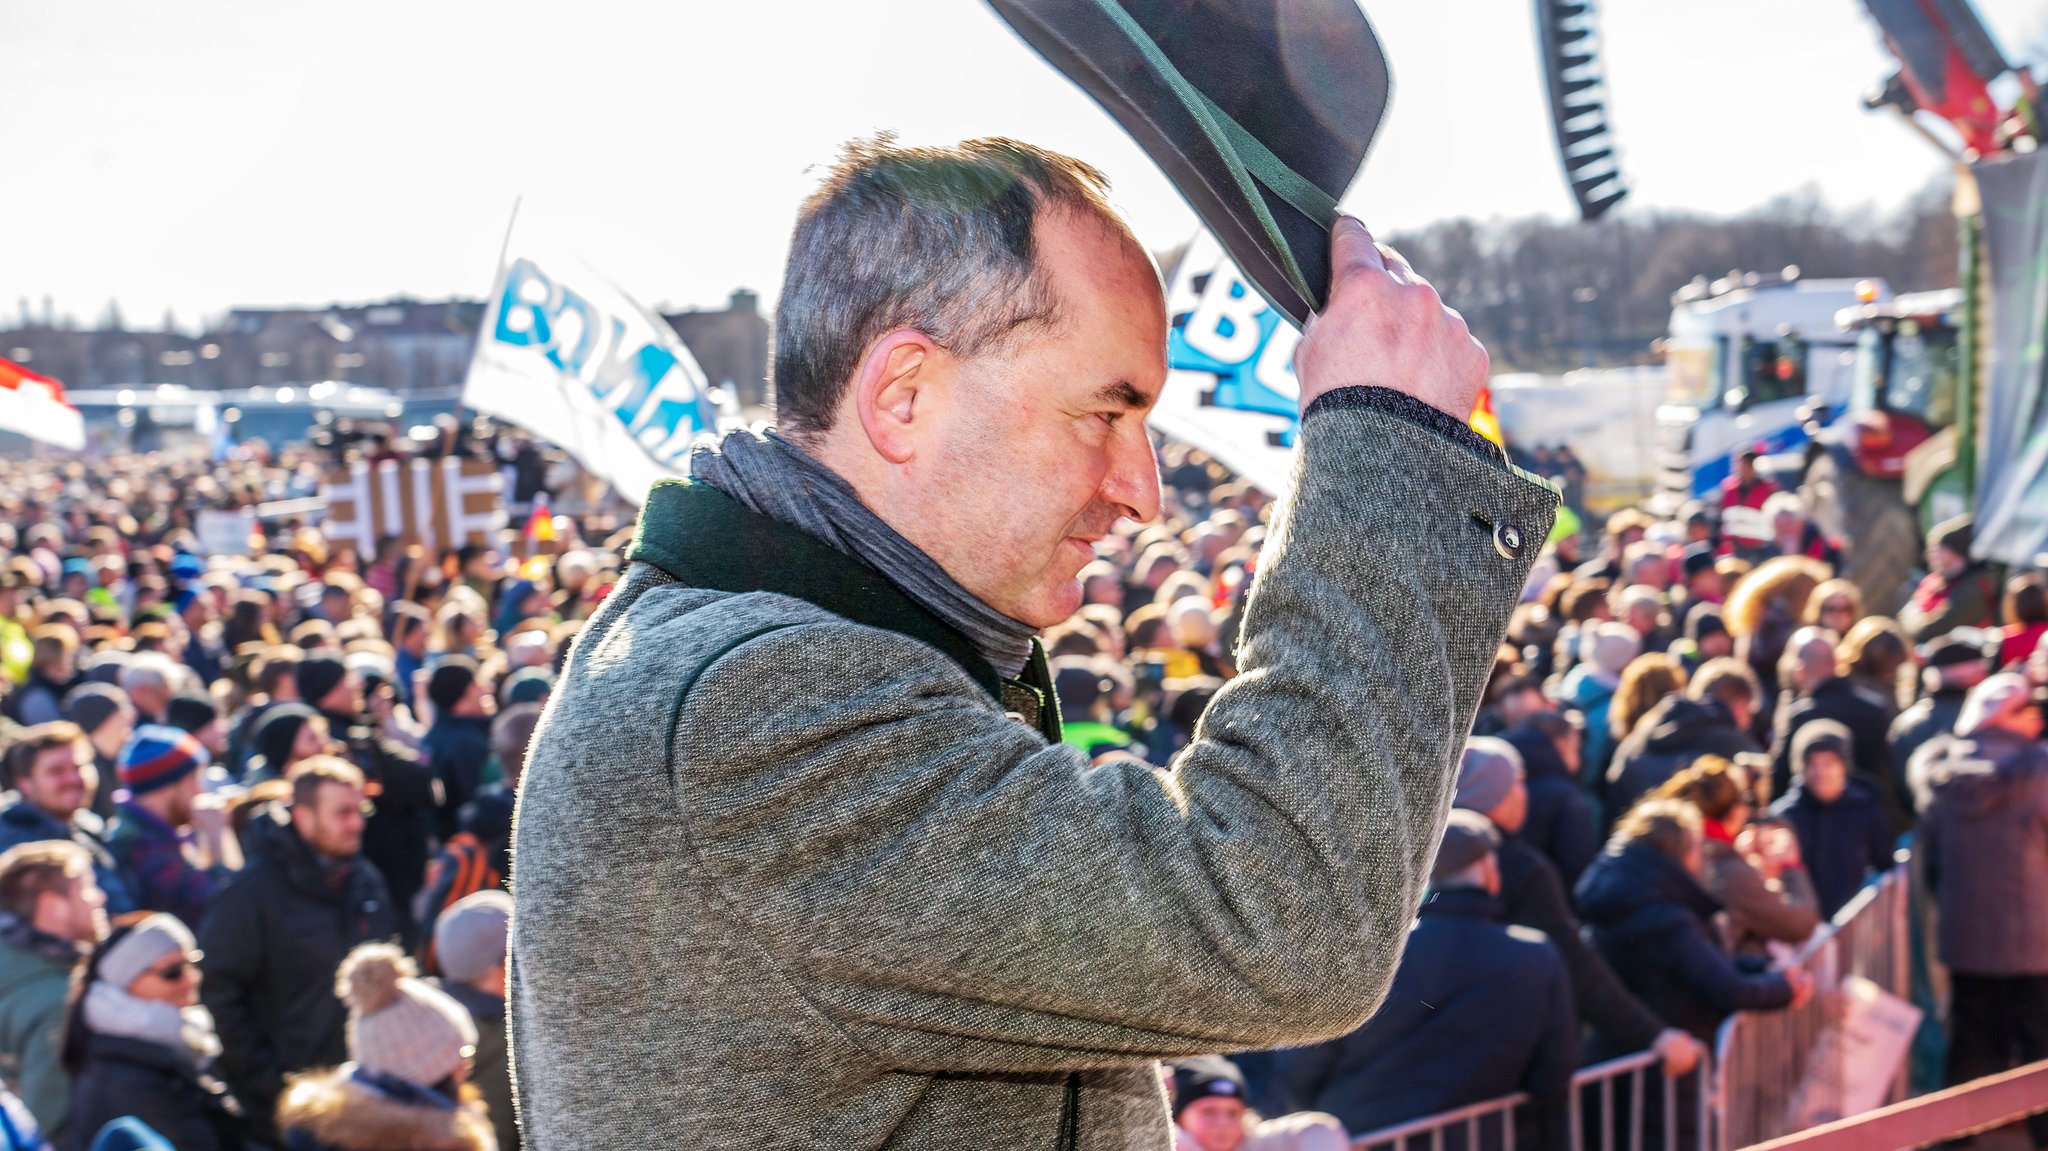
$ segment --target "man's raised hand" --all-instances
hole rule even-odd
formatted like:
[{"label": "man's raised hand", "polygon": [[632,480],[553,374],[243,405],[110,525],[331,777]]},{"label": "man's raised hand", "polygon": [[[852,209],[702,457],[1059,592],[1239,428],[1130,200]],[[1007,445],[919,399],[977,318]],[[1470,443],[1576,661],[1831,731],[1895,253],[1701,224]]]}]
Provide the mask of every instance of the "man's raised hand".
[{"label": "man's raised hand", "polygon": [[1342,215],[1332,228],[1332,281],[1327,306],[1311,317],[1294,358],[1303,412],[1319,395],[1348,386],[1379,386],[1408,394],[1463,421],[1469,418],[1488,375],[1489,357],[1456,311],[1445,306],[1434,289],[1390,248],[1378,245],[1360,220]]}]

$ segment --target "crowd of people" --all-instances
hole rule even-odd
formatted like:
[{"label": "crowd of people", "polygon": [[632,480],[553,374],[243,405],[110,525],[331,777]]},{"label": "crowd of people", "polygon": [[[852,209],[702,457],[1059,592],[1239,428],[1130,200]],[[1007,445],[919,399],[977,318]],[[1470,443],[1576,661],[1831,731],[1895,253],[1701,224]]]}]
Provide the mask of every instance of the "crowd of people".
[{"label": "crowd of people", "polygon": [[[0,463],[0,952],[0,1147],[84,1148],[138,1120],[177,1148],[516,1148],[504,1031],[510,828],[525,750],[580,626],[619,579],[629,535],[614,522],[557,517],[545,549],[510,534],[432,555],[393,537],[363,556],[296,521],[267,524],[246,551],[207,555],[193,529],[196,511],[302,494],[319,458],[246,452],[221,462],[126,456],[86,464]],[[2048,579],[2038,570],[1995,577],[1971,559],[1967,521],[1932,533],[1926,580],[1894,615],[1874,610],[1834,568],[1855,541],[1827,539],[1743,460],[1719,503],[1760,513],[1730,521],[1713,501],[1661,519],[1634,508],[1554,534],[1510,626],[1464,758],[1428,895],[1383,1009],[1359,1031],[1312,1048],[1210,1057],[1163,1069],[1182,1146],[1206,1151],[1344,1147],[1350,1135],[1520,1090],[1531,1145],[1562,1145],[1562,1106],[1576,1068],[1645,1049],[1684,1081],[1731,1013],[1803,1004],[1815,981],[1775,958],[1849,903],[1910,834],[1942,907],[1940,957],[1953,973],[1948,1072],[1959,1081],[2048,1054],[2048,887],[2048,757],[2040,716],[2048,681]],[[1045,636],[1067,743],[1168,765],[1225,682],[1270,511],[1268,497],[1191,448],[1164,445],[1165,514],[1111,534],[1082,574],[1085,606]]]}]

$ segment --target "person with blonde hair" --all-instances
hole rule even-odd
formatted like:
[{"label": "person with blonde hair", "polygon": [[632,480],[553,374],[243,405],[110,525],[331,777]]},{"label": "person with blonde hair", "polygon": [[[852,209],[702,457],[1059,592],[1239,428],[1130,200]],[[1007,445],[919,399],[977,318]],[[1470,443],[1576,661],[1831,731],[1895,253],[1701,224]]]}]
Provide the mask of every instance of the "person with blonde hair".
[{"label": "person with blonde hair", "polygon": [[1796,944],[1807,939],[1820,924],[1818,897],[1801,858],[1797,839],[1783,826],[1751,827],[1755,798],[1752,779],[1744,768],[1721,756],[1703,756],[1652,793],[1654,798],[1680,800],[1699,812],[1702,835],[1702,884],[1726,908],[1730,918],[1729,944],[1737,953],[1762,955],[1769,940]]},{"label": "person with blonde hair", "polygon": [[1802,617],[1803,624],[1825,628],[1839,635],[1844,634],[1863,616],[1863,599],[1860,589],[1851,581],[1834,577],[1819,584],[1808,598]]},{"label": "person with blonde hair", "polygon": [[[1628,738],[1642,718],[1667,697],[1684,690],[1689,677],[1679,660],[1665,653],[1652,652],[1636,657],[1624,670],[1609,707],[1605,746],[1600,760],[1589,759],[1585,769],[1590,776],[1604,773],[1614,748]],[[1586,744],[1590,750],[1595,744],[1589,738]]]},{"label": "person with blonde hair", "polygon": [[1832,571],[1824,563],[1801,556],[1780,556],[1766,560],[1734,586],[1723,608],[1723,621],[1736,640],[1737,656],[1747,662],[1764,687],[1762,720],[1768,721],[1780,686],[1777,680],[1777,664],[1791,635],[1799,626],[1808,602],[1817,587],[1832,577]]}]

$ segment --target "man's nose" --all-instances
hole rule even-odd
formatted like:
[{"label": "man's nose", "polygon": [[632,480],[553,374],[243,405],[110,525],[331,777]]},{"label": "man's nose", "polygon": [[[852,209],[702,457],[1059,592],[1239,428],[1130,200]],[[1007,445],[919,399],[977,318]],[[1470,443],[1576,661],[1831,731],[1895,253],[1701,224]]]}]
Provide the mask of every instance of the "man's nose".
[{"label": "man's nose", "polygon": [[1124,509],[1126,515],[1140,523],[1150,522],[1160,515],[1162,501],[1156,458],[1143,421],[1133,416],[1128,422],[1134,426],[1117,437],[1114,457],[1101,489],[1102,498]]}]

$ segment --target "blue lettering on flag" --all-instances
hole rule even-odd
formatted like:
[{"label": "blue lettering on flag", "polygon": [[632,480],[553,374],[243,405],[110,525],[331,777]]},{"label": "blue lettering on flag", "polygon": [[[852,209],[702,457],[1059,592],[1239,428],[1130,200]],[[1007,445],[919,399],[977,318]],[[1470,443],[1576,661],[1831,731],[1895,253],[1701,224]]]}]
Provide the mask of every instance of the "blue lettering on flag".
[{"label": "blue lettering on flag", "polygon": [[1234,275],[1222,269],[1195,278],[1192,285],[1200,304],[1172,316],[1169,337],[1169,368],[1209,375],[1213,382],[1203,395],[1203,405],[1284,417],[1291,425],[1275,435],[1281,446],[1293,445],[1298,399],[1274,389],[1260,377],[1292,372],[1292,341],[1288,340],[1284,362],[1269,364],[1264,361],[1284,354],[1273,342],[1283,318]]}]

